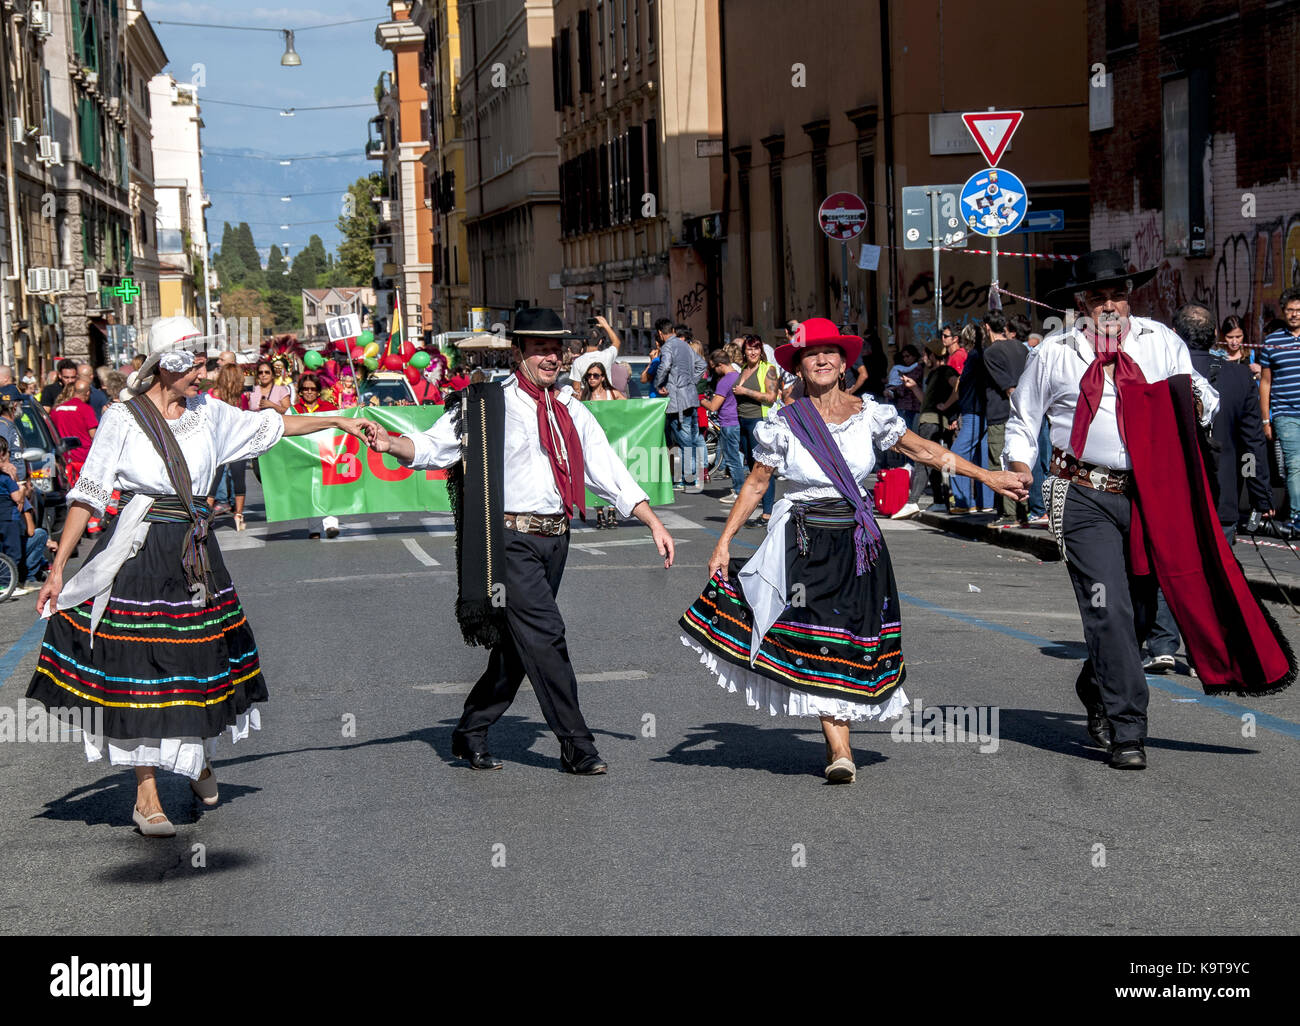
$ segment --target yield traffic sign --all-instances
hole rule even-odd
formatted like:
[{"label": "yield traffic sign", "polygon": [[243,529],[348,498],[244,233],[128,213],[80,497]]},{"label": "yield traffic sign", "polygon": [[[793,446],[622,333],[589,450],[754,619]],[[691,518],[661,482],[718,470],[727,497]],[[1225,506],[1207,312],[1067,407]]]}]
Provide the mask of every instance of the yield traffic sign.
[{"label": "yield traffic sign", "polygon": [[991,167],[996,167],[1023,117],[1023,111],[987,111],[962,114],[962,118],[975,141]]}]

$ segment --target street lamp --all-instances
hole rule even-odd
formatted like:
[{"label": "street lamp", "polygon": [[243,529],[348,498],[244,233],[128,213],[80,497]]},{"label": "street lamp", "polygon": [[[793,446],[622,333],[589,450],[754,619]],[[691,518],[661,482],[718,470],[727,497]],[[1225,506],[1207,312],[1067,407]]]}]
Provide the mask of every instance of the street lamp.
[{"label": "street lamp", "polygon": [[282,66],[291,67],[295,67],[300,66],[302,62],[300,57],[294,50],[294,30],[283,29],[281,33],[285,36],[286,50],[280,61]]}]

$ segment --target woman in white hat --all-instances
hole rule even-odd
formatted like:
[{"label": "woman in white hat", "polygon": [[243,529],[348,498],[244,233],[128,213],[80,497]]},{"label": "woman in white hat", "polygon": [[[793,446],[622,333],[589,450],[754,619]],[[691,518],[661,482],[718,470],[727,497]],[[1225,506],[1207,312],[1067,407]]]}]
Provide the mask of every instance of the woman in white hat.
[{"label": "woman in white hat", "polygon": [[[211,514],[204,498],[220,465],[264,454],[280,437],[334,429],[359,435],[356,419],[283,416],[276,410],[246,413],[201,392],[203,339],[188,318],[162,318],[151,327],[147,359],[128,379],[123,401],[107,407],[76,486],[69,492],[67,523],[36,608],[50,620],[28,695],[53,709],[77,708],[81,716],[87,759],[135,767],[137,791],[133,820],[146,836],[172,836],[176,832],[160,805],[154,775],[159,767],[186,775],[203,804],[216,805],[218,789],[209,762],[217,737],[228,730],[235,741],[261,726],[255,703],[268,699],[254,638],[210,528]],[[121,489],[121,512],[77,574],[64,585],[63,570],[92,516],[101,517],[114,489]]]}]

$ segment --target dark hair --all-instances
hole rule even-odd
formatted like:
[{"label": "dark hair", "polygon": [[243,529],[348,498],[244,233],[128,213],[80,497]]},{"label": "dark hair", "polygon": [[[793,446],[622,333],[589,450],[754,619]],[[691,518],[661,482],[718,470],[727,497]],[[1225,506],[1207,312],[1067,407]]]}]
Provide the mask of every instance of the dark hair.
[{"label": "dark hair", "polygon": [[600,372],[603,387],[613,391],[613,385],[603,364],[595,360],[584,369],[581,384],[580,399],[584,401],[589,400],[593,394],[593,390],[588,380],[588,375],[594,370]]},{"label": "dark hair", "polygon": [[991,312],[985,316],[984,322],[990,333],[995,333],[1002,334],[1006,332],[1007,326],[1007,320],[1005,316],[997,312]]},{"label": "dark hair", "polygon": [[299,391],[309,382],[315,385],[319,391],[321,387],[321,382],[317,375],[310,373],[304,373],[299,379],[297,387]]},{"label": "dark hair", "polygon": [[6,438],[0,435],[0,459],[9,454],[9,444]]},{"label": "dark hair", "polygon": [[274,368],[270,360],[266,359],[261,360],[258,360],[255,366],[255,374],[260,372],[264,366],[274,375]]},{"label": "dark hair", "polygon": [[70,369],[77,371],[78,369],[78,364],[75,360],[65,358],[59,361],[57,365],[57,369],[60,373],[65,370]]},{"label": "dark hair", "polygon": [[1281,293],[1279,300],[1279,306],[1281,310],[1285,310],[1285,308],[1289,303],[1296,302],[1300,302],[1300,288],[1289,288]]},{"label": "dark hair", "polygon": [[1212,315],[1206,307],[1200,304],[1188,303],[1178,309],[1174,315],[1172,325],[1175,332],[1187,345],[1190,349],[1201,350],[1209,350],[1216,340],[1216,333]]},{"label": "dark hair", "polygon": [[920,360],[920,354],[914,345],[909,344],[902,346],[896,353],[894,363],[899,366],[913,364]]},{"label": "dark hair", "polygon": [[1008,323],[1016,339],[1023,342],[1028,340],[1030,334],[1032,329],[1032,325],[1028,317],[1022,313],[1015,313],[1008,319]]},{"label": "dark hair", "polygon": [[654,330],[658,333],[671,333],[673,330],[673,323],[669,318],[661,317],[654,322]]},{"label": "dark hair", "polygon": [[1243,331],[1243,336],[1247,335],[1246,326],[1241,317],[1234,315],[1230,315],[1224,318],[1220,328],[1220,336],[1226,336],[1230,331],[1239,330]]}]

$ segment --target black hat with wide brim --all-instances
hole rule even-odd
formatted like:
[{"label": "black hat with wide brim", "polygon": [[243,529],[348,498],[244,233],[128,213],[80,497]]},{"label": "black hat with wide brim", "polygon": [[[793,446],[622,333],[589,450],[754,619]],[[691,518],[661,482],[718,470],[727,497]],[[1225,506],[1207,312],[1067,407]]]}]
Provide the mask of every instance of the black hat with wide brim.
[{"label": "black hat with wide brim", "polygon": [[1125,285],[1130,291],[1144,285],[1154,277],[1156,269],[1137,271],[1129,270],[1120,254],[1116,250],[1106,249],[1089,252],[1081,256],[1073,264],[1071,280],[1064,285],[1048,293],[1046,301],[1054,306],[1069,308],[1073,306],[1073,295],[1077,292],[1108,286]]},{"label": "black hat with wide brim", "polygon": [[564,326],[559,316],[554,310],[547,308],[525,308],[515,313],[510,335],[512,339],[528,337],[566,339],[574,336]]}]

